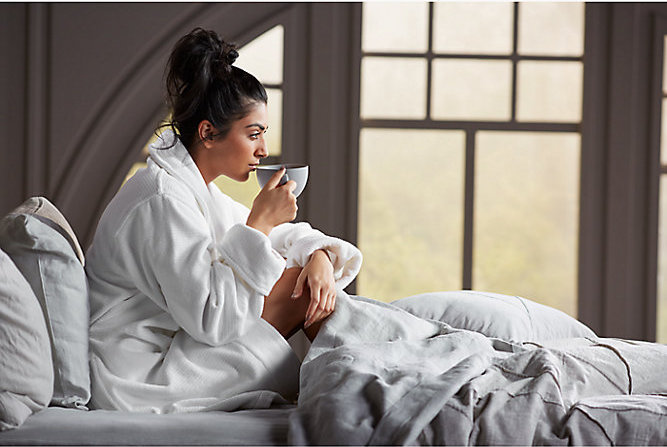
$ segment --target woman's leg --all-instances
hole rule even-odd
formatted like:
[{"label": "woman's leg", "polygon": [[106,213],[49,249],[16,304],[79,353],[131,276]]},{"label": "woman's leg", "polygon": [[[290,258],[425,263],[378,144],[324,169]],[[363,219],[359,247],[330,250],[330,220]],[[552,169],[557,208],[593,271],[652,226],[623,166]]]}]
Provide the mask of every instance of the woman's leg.
[{"label": "woman's leg", "polygon": [[[301,272],[301,268],[296,267],[294,268],[286,269],[281,278],[277,281],[269,295],[265,298],[265,302],[262,317],[273,326],[287,339],[303,327],[305,320],[305,315],[310,302],[310,293],[308,287],[304,287],[304,291],[300,297],[296,299],[291,298],[298,277]],[[311,342],[314,339],[322,323],[318,322],[303,330]]]}]

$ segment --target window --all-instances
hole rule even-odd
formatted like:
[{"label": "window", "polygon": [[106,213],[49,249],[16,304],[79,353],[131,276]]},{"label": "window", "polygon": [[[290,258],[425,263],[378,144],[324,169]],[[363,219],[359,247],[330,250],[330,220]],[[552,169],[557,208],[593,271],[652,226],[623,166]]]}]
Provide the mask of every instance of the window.
[{"label": "window", "polygon": [[358,240],[365,259],[357,284],[359,294],[387,301],[422,292],[440,290],[471,289],[521,295],[577,315],[577,270],[579,219],[580,127],[582,112],[584,3],[486,3],[474,2],[390,3],[363,3],[359,156],[359,205]]},{"label": "window", "polygon": [[[239,57],[235,64],[257,77],[264,85],[268,94],[269,130],[266,134],[266,138],[269,152],[269,161],[279,159],[281,154],[283,102],[283,65],[284,29],[282,25],[277,25],[259,36],[239,49]],[[246,182],[240,183],[222,176],[213,181],[223,192],[246,206],[251,207],[253,199],[259,191],[255,173],[251,173],[251,178]],[[137,170],[145,166],[145,161],[134,164],[128,173],[125,180],[129,179]],[[157,139],[154,135],[142,150],[142,159],[148,156],[148,146]]]}]

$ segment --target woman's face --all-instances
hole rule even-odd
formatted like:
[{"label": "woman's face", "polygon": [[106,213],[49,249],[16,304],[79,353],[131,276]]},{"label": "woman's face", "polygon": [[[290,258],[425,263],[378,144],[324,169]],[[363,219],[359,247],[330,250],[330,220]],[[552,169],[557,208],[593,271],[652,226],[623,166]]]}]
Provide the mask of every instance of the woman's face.
[{"label": "woman's face", "polygon": [[234,180],[241,182],[248,180],[250,173],[255,170],[261,159],[267,156],[268,152],[264,136],[268,128],[268,116],[266,103],[260,102],[254,105],[246,116],[234,122],[224,138],[215,138],[205,141],[205,149],[207,153],[208,169],[209,173],[213,179],[219,175],[224,175]]}]

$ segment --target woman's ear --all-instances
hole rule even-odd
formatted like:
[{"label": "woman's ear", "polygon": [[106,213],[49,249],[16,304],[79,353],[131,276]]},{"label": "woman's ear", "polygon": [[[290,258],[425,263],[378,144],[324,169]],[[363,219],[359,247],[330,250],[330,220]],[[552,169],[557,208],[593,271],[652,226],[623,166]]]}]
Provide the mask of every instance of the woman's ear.
[{"label": "woman's ear", "polygon": [[202,120],[198,126],[198,135],[199,139],[206,148],[208,148],[212,142],[217,131],[210,121],[206,120]]}]

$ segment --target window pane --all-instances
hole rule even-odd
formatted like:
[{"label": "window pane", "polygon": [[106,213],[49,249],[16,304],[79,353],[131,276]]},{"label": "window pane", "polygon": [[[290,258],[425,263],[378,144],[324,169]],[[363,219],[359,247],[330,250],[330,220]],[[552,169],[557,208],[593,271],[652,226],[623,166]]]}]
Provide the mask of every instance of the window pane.
[{"label": "window pane", "polygon": [[426,115],[426,81],[427,63],[425,59],[413,58],[364,57],[362,61],[361,68],[361,91],[360,112],[361,118],[390,118],[423,119]]},{"label": "window pane", "polygon": [[581,2],[519,2],[518,34],[518,53],[524,55],[571,56],[583,56],[584,42],[584,12],[585,4]]},{"label": "window pane", "polygon": [[512,67],[510,61],[488,60],[461,60],[439,59],[433,61],[432,118],[436,119],[463,120],[509,120],[511,116],[511,101]]},{"label": "window pane", "polygon": [[513,4],[509,2],[486,3],[446,2],[435,2],[434,7],[434,37],[433,44],[435,53],[490,54],[508,54],[512,53],[513,37]]},{"label": "window pane", "polygon": [[476,139],[473,281],[473,289],[522,296],[555,307],[575,316],[577,311],[577,296],[580,136],[576,134],[500,132],[479,132]]},{"label": "window pane", "polygon": [[269,156],[280,156],[281,152],[282,130],[282,114],[283,110],[282,105],[282,90],[276,89],[267,89],[268,103],[267,105],[268,111],[269,128],[265,135],[265,140],[268,147]]},{"label": "window pane", "polygon": [[662,101],[661,126],[661,150],[660,148],[661,156],[661,162],[663,165],[667,165],[667,98],[663,98]]},{"label": "window pane", "polygon": [[517,97],[517,119],[521,121],[581,122],[582,104],[583,65],[579,62],[561,62],[523,61],[518,63],[517,84],[518,88]]},{"label": "window pane", "polygon": [[662,88],[663,94],[667,94],[667,39],[667,34],[665,37],[664,35],[663,48],[663,81]]},{"label": "window pane", "polygon": [[362,129],[360,136],[359,187],[359,246],[364,254],[364,263],[358,279],[358,290],[361,295],[385,301],[428,291],[461,289],[462,271],[463,201],[464,144],[464,131]]},{"label": "window pane", "polygon": [[236,62],[235,65],[254,75],[257,79],[266,84],[281,84],[283,77],[283,40],[284,30],[281,24],[267,31],[239,49],[239,57]]},{"label": "window pane", "polygon": [[661,175],[660,184],[660,209],[659,224],[658,275],[657,306],[657,341],[660,343],[667,343],[667,175]]},{"label": "window pane", "polygon": [[413,52],[426,53],[428,46],[428,2],[412,2],[408,3],[394,2],[373,2],[363,3],[362,22],[362,51],[395,52]]}]

